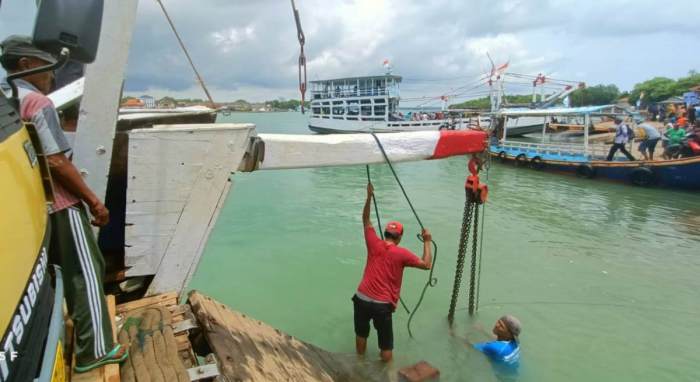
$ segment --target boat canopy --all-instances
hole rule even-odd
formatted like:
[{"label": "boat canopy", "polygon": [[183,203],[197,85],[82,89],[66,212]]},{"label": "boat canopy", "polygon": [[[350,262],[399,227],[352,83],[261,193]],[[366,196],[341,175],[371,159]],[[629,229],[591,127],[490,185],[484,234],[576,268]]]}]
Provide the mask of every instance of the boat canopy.
[{"label": "boat canopy", "polygon": [[568,108],[558,108],[536,109],[504,109],[493,113],[499,116],[513,117],[520,116],[540,116],[545,117],[554,115],[558,116],[567,115],[584,115],[594,113],[600,113],[607,109],[611,109],[617,107],[614,105],[602,105],[598,106],[591,106]]}]

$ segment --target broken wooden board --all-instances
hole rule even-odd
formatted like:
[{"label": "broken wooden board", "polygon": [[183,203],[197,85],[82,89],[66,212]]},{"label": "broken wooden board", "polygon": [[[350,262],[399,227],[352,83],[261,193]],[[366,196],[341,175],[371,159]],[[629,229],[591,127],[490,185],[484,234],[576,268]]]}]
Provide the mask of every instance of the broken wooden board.
[{"label": "broken wooden board", "polygon": [[[222,376],[225,380],[246,382],[251,381],[359,381],[384,380],[385,376],[381,374],[381,370],[375,371],[371,377],[366,374],[374,366],[357,360],[356,355],[338,355],[301,341],[264,323],[232,310],[220,303],[195,291],[189,293],[189,302],[210,347],[216,356]],[[379,365],[378,361],[372,364]]]}]

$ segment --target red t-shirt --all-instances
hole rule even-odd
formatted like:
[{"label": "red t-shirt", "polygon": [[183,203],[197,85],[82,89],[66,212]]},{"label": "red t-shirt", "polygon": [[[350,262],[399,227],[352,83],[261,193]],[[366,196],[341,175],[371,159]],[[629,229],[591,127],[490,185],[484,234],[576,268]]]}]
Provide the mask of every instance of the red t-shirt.
[{"label": "red t-shirt", "polygon": [[418,266],[422,260],[410,251],[406,249],[384,241],[379,238],[372,226],[365,227],[364,232],[368,255],[363,277],[358,288],[359,292],[375,300],[390,303],[395,307],[398,301],[402,282],[403,270],[405,266]]}]

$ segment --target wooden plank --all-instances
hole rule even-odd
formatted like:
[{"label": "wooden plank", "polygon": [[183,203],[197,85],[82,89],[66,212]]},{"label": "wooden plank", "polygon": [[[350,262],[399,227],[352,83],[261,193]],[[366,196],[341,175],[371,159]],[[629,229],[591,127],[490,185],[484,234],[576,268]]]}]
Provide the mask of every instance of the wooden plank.
[{"label": "wooden plank", "polygon": [[[74,355],[71,370],[71,382],[120,382],[120,369],[118,364],[110,364],[90,371],[85,373],[75,373],[74,368],[76,363]],[[117,334],[115,318],[116,316],[115,299],[113,295],[106,296],[106,300],[111,321],[114,342],[117,342]]]},{"label": "wooden plank", "polygon": [[153,305],[162,305],[175,304],[177,300],[177,292],[169,292],[161,294],[148,297],[118,305],[116,308],[118,313],[120,314],[139,309]]},{"label": "wooden plank", "polygon": [[381,371],[371,378],[361,370],[349,366],[331,353],[301,341],[261,322],[231,310],[222,304],[197,292],[192,292],[189,296],[189,301],[210,346],[219,361],[219,367],[225,379],[243,381],[266,381],[279,380],[302,381],[362,381],[373,380],[378,377],[383,379]]},{"label": "wooden plank", "polygon": [[[233,170],[237,169],[249,144],[249,139],[254,131],[254,124],[217,124],[213,125],[190,125],[156,126],[151,129],[139,129],[130,131],[129,162],[129,186],[127,190],[127,202],[126,220],[129,225],[126,231],[126,264],[131,267],[127,272],[127,276],[155,274],[147,294],[151,295],[172,290],[182,290],[196,268],[205,244],[231,185],[229,178]],[[148,210],[142,208],[145,201],[153,204]],[[171,201],[177,201],[180,205],[174,206]]]},{"label": "wooden plank", "polygon": [[[115,318],[116,316],[115,296],[113,295],[106,296],[108,309],[112,330],[114,343],[117,343],[117,330]],[[110,364],[103,367],[104,371],[104,381],[109,382],[120,382],[120,369],[119,364]]]},{"label": "wooden plank", "polygon": [[112,149],[122,85],[128,57],[129,49],[137,7],[137,0],[105,1],[100,40],[96,60],[86,67],[85,81],[75,142],[73,161],[83,175],[88,186],[102,201],[105,197],[108,171],[112,155]]}]

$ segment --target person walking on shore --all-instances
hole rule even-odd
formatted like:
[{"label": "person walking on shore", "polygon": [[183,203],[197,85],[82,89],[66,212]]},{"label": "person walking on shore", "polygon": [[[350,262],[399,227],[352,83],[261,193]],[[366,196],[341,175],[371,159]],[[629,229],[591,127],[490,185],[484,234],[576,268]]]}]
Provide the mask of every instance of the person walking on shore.
[{"label": "person walking on shore", "polygon": [[421,259],[407,249],[397,245],[401,242],[403,231],[403,225],[396,221],[389,222],[386,226],[384,233],[384,240],[378,237],[370,218],[370,204],[374,190],[372,184],[368,182],[366,199],[362,215],[367,253],[367,259],[362,279],[356,292],[352,297],[354,313],[354,328],[356,336],[356,350],[359,355],[365,355],[371,320],[377,333],[381,359],[385,362],[391,361],[393,354],[393,339],[392,316],[399,299],[404,267],[413,267],[425,270],[431,269],[432,265],[431,243],[432,239],[430,232],[426,229],[422,230],[423,246],[423,255]]},{"label": "person walking on shore", "polygon": [[628,142],[630,138],[631,134],[631,129],[623,121],[621,117],[615,117],[614,121],[616,125],[616,130],[615,134],[614,143],[610,149],[606,161],[612,161],[615,154],[619,149],[631,162],[636,160],[627,150],[625,146]]}]

